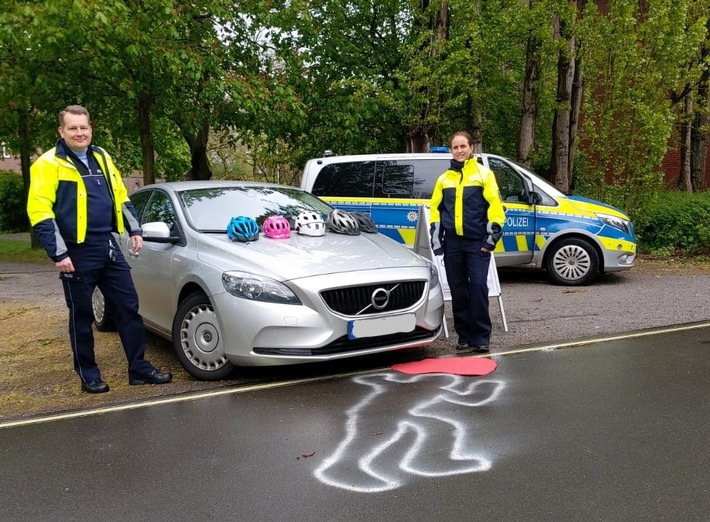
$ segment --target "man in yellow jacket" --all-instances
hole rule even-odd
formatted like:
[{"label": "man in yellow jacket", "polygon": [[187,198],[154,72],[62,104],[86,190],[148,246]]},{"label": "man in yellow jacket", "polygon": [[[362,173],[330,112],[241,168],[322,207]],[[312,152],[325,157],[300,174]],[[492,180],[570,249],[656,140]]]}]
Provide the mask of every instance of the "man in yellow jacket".
[{"label": "man in yellow jacket", "polygon": [[107,153],[92,143],[92,131],[88,111],[82,106],[72,105],[59,114],[60,138],[55,147],[41,155],[32,165],[27,210],[34,232],[59,271],[69,312],[69,332],[75,370],[80,377],[82,390],[91,393],[109,392],[109,387],[102,379],[94,354],[92,294],[97,285],[113,309],[117,326],[127,359],[130,384],[161,384],[171,381],[172,374],[159,371],[144,359],[145,345],[143,323],[138,311],[138,299],[128,266],[112,233],[123,233],[125,229],[130,237],[131,249],[137,254],[142,248],[142,233],[137,215],[129,199],[120,174]]},{"label": "man in yellow jacket", "polygon": [[457,351],[465,351],[488,352],[492,327],[490,317],[487,278],[492,252],[501,236],[505,215],[494,173],[482,165],[473,156],[473,144],[471,136],[466,132],[457,132],[451,138],[451,148],[453,156],[450,168],[437,179],[430,203],[430,229],[432,249],[435,255],[444,255],[444,264],[451,293],[454,327],[458,335]]}]

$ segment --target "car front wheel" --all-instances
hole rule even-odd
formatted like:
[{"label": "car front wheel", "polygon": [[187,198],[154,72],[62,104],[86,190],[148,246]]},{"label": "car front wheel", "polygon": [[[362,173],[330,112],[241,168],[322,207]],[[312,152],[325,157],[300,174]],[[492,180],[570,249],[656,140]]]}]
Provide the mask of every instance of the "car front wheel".
[{"label": "car front wheel", "polygon": [[106,301],[101,291],[96,287],[93,292],[92,297],[92,309],[95,325],[97,330],[102,332],[115,331],[116,329],[114,314],[112,310]]},{"label": "car front wheel", "polygon": [[590,284],[596,277],[599,267],[599,256],[593,245],[581,238],[567,238],[560,240],[552,246],[552,251],[548,254],[546,266],[548,276],[554,284],[569,286],[581,286]]},{"label": "car front wheel", "polygon": [[181,364],[190,375],[200,380],[219,380],[225,378],[233,371],[234,367],[228,360],[224,352],[224,341],[220,328],[216,313],[208,297],[203,292],[197,292],[190,295],[180,306],[174,319],[172,331],[172,340],[174,349]]}]

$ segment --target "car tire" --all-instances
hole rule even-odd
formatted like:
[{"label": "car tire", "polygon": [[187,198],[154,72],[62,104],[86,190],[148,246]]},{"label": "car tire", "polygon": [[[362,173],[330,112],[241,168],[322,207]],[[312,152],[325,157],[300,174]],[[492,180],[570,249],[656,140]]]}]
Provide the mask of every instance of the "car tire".
[{"label": "car tire", "polygon": [[95,327],[98,331],[103,332],[116,331],[115,317],[113,311],[110,306],[106,301],[101,291],[96,287],[93,292],[92,297],[92,309]]},{"label": "car tire", "polygon": [[173,347],[181,364],[188,373],[197,379],[211,381],[220,380],[228,376],[234,370],[234,366],[229,362],[224,352],[224,343],[216,313],[208,297],[203,292],[195,292],[187,297],[181,304],[173,321],[172,336]]},{"label": "car tire", "polygon": [[593,245],[588,241],[581,238],[564,238],[559,240],[551,246],[551,250],[547,255],[546,268],[548,276],[553,284],[568,286],[582,286],[590,284],[597,276],[599,268],[599,254]]}]

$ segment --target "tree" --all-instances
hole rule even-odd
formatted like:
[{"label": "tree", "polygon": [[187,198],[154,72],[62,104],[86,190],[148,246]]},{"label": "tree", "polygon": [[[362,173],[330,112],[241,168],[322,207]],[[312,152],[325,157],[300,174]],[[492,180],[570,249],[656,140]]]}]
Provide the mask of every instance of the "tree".
[{"label": "tree", "polygon": [[[65,64],[56,58],[68,44],[64,39],[65,34],[62,30],[64,15],[60,7],[54,4],[38,5],[32,2],[17,2],[1,1],[0,6],[0,76],[3,80],[0,84],[0,136],[14,150],[19,151],[23,182],[26,197],[29,186],[31,157],[41,148],[46,148],[57,139],[57,106],[64,107],[62,98],[66,95],[75,96],[79,93],[75,85],[67,82],[63,71]],[[32,247],[39,247],[38,241],[32,235]]]},{"label": "tree", "polygon": [[[529,168],[532,163],[531,152],[534,142],[539,102],[540,88],[542,36],[535,29],[534,24],[528,31],[528,35],[526,47],[526,63],[524,80],[522,92],[521,122],[516,157],[517,162]],[[529,12],[539,3],[534,0],[528,0],[527,5]]]},{"label": "tree", "polygon": [[578,8],[578,0],[569,0],[560,10],[558,20],[559,34],[559,47],[557,65],[557,106],[554,112],[551,173],[553,182],[558,189],[565,193],[570,193],[572,184],[572,164],[574,139],[572,122],[574,105],[572,101],[574,81],[575,77],[579,77],[577,70],[577,39],[575,33],[576,20]]},{"label": "tree", "polygon": [[693,20],[690,8],[693,0],[656,0],[640,4],[634,0],[616,0],[609,4],[609,15],[601,15],[594,4],[587,3],[582,21],[583,55],[586,84],[583,111],[582,133],[586,151],[585,168],[580,177],[582,191],[631,211],[642,209],[650,200],[649,196],[663,184],[663,175],[659,168],[673,127],[674,115],[669,93],[681,83],[687,62],[703,40],[704,31],[697,31],[698,20]]},{"label": "tree", "polygon": [[690,146],[691,153],[690,170],[690,186],[692,191],[699,192],[706,189],[706,168],[708,157],[708,145],[710,130],[710,6],[706,5],[705,9],[706,22],[705,39],[702,45],[698,66],[701,71],[696,93],[696,99]]}]

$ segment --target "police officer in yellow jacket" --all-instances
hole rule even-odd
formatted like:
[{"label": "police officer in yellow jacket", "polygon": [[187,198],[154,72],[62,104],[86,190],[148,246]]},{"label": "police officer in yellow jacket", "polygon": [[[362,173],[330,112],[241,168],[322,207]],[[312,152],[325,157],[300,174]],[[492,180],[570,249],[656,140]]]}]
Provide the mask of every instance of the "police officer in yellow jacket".
[{"label": "police officer in yellow jacket", "polygon": [[142,234],[138,218],[119,173],[108,154],[92,143],[92,131],[88,111],[82,106],[72,105],[59,114],[60,138],[55,147],[41,155],[31,166],[31,179],[27,207],[29,217],[34,232],[59,271],[69,312],[69,332],[75,370],[80,377],[82,390],[91,393],[102,393],[110,390],[102,378],[94,356],[92,294],[97,285],[114,312],[117,327],[127,359],[130,384],[162,384],[170,381],[173,375],[158,370],[144,358],[145,345],[142,319],[138,312],[138,299],[128,266],[112,233],[128,231],[132,250],[137,254],[142,247]]},{"label": "police officer in yellow jacket", "polygon": [[490,317],[487,278],[492,252],[501,236],[505,215],[494,173],[478,163],[473,155],[473,139],[467,132],[456,132],[451,139],[451,149],[453,156],[450,168],[437,179],[430,203],[430,229],[432,249],[435,255],[444,255],[444,264],[451,293],[454,327],[458,335],[457,351],[488,352],[492,327]]}]

